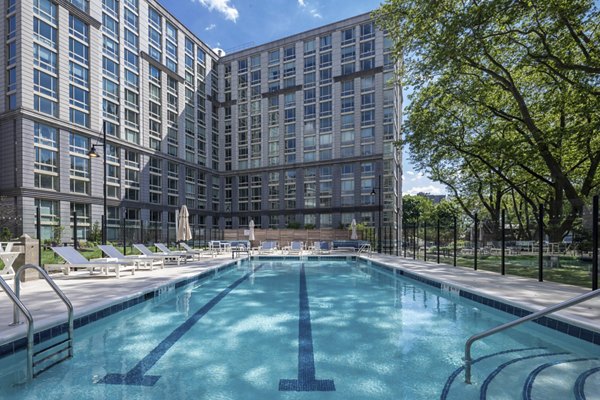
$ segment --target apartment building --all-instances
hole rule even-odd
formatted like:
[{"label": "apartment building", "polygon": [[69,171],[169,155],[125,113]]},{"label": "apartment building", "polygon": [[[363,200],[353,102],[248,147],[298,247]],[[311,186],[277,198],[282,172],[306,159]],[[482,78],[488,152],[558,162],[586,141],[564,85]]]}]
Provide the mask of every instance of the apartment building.
[{"label": "apartment building", "polygon": [[383,224],[398,227],[401,202],[401,154],[393,144],[399,139],[401,100],[400,88],[393,83],[394,62],[390,56],[391,43],[366,14],[231,54],[211,49],[154,0],[5,0],[0,22],[6,35],[0,58],[6,71],[0,78],[5,91],[0,100],[0,210],[14,220],[13,234],[35,234],[36,207],[40,206],[42,239],[55,237],[58,228],[63,241],[69,241],[76,212],[78,237],[87,237],[93,224],[106,215],[108,240],[117,238],[123,217],[131,224],[147,222],[164,230],[174,226],[176,211],[186,203],[194,231],[246,227],[252,218],[258,227],[281,228],[288,226],[336,228],[353,220],[377,225],[381,203]]}]

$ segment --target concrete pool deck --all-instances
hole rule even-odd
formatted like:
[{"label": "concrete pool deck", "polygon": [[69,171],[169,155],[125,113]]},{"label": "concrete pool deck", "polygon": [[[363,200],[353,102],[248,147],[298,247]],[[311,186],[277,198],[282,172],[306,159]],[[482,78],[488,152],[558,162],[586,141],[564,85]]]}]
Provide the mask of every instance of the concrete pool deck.
[{"label": "concrete pool deck", "polygon": [[[470,291],[491,299],[500,301],[532,311],[536,311],[591,291],[590,289],[581,287],[550,282],[539,282],[534,279],[507,275],[503,277],[498,273],[439,264],[386,255],[372,254],[364,258],[416,274],[428,279],[449,284],[454,287]],[[231,254],[226,254],[213,258],[208,258],[178,266],[167,266],[163,269],[150,271],[136,271],[135,275],[123,272],[120,279],[95,275],[91,276],[86,271],[68,276],[57,274],[52,276],[56,284],[63,290],[74,306],[74,318],[80,317],[179,280],[195,276],[204,271],[213,269],[231,262]],[[21,283],[21,300],[34,316],[35,332],[48,328],[66,321],[66,308],[43,279]],[[554,314],[553,317],[577,326],[600,333],[600,296]],[[26,336],[26,323],[19,326],[8,326],[12,321],[13,310],[12,303],[5,293],[0,295],[0,346]],[[14,283],[9,279],[8,284],[13,287]]]}]

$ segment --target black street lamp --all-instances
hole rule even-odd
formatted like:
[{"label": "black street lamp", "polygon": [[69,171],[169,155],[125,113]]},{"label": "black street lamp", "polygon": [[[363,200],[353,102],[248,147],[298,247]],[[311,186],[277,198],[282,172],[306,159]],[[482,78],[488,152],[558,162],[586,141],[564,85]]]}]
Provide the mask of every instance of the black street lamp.
[{"label": "black street lamp", "polygon": [[103,132],[103,143],[93,145],[87,154],[90,158],[95,158],[99,157],[99,156],[96,150],[96,146],[103,147],[103,167],[104,171],[103,178],[103,204],[102,227],[102,244],[105,245],[107,240],[107,175],[107,151],[106,134],[106,130],[104,127]]},{"label": "black street lamp", "polygon": [[382,177],[383,176],[379,175],[378,180],[378,187],[373,187],[371,193],[372,197],[376,195],[376,188],[378,191],[378,201],[379,199],[378,206],[379,213],[378,228],[378,253],[382,253],[382,215],[383,209],[382,186]]}]

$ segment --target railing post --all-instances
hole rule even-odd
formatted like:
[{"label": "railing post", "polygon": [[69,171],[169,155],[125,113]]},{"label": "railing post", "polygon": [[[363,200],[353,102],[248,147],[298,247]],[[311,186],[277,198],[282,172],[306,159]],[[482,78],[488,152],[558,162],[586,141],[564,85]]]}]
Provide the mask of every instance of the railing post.
[{"label": "railing post", "polygon": [[478,215],[476,212],[474,215],[474,270],[478,270],[478,259],[477,261],[478,255],[478,235],[479,231],[478,226],[479,221],[478,220]]},{"label": "railing post", "polygon": [[506,246],[505,238],[506,240],[505,233],[505,209],[502,209],[501,212],[501,275],[505,275],[505,253]]},{"label": "railing post", "polygon": [[417,242],[417,237],[418,223],[418,219],[417,221],[413,227],[413,259],[416,260]]},{"label": "railing post", "polygon": [[543,204],[539,204],[539,230],[538,261],[538,281],[541,282],[543,281],[543,252],[544,230],[543,222],[544,214],[544,208]]},{"label": "railing post", "polygon": [[592,289],[597,291],[598,287],[598,264],[599,233],[599,197],[597,194],[593,199],[592,224],[593,222],[592,231]]},{"label": "railing post", "polygon": [[41,226],[41,207],[38,205],[36,208],[36,233],[38,240],[38,265],[42,267],[42,247]]},{"label": "railing post", "polygon": [[73,212],[73,245],[74,249],[78,250],[78,246],[77,227],[77,211]]},{"label": "railing post", "polygon": [[403,249],[404,257],[405,259],[407,255],[408,239],[408,233],[407,228],[405,225],[404,234],[404,238]]},{"label": "railing post", "polygon": [[457,218],[458,217],[454,216],[453,221],[453,239],[454,243],[453,246],[453,266],[456,267],[457,265]]},{"label": "railing post", "polygon": [[125,217],[123,217],[122,222],[122,236],[123,250],[123,254],[126,255],[126,221]]},{"label": "railing post", "polygon": [[440,221],[438,216],[437,221],[437,233],[436,237],[437,245],[437,264],[440,264]]},{"label": "railing post", "polygon": [[425,222],[424,225],[424,260],[426,263],[427,259],[427,222]]}]

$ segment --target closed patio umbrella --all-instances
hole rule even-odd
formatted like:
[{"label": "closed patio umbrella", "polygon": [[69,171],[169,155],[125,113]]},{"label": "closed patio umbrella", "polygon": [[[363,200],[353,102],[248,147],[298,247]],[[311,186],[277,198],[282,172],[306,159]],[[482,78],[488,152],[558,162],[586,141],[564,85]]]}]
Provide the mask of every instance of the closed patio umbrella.
[{"label": "closed patio umbrella", "polygon": [[354,240],[358,239],[357,234],[357,224],[355,219],[353,219],[351,223],[351,228],[352,230],[350,239]]},{"label": "closed patio umbrella", "polygon": [[192,234],[189,222],[189,213],[186,205],[182,205],[181,209],[179,213],[178,220],[176,236],[177,241],[187,241],[192,239]]},{"label": "closed patio umbrella", "polygon": [[251,241],[254,241],[255,239],[255,234],[254,230],[255,228],[255,224],[253,220],[250,220],[249,225],[249,238],[247,238]]}]

